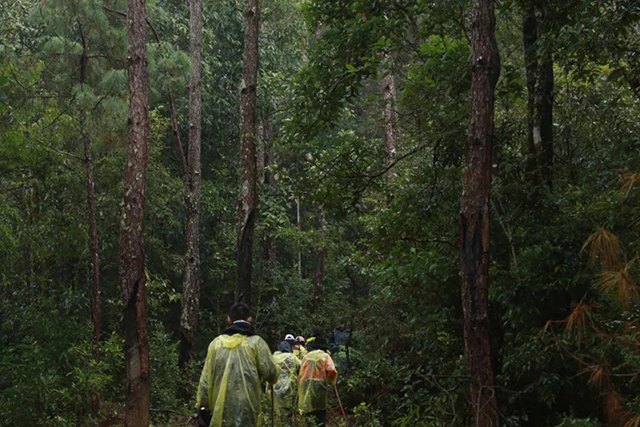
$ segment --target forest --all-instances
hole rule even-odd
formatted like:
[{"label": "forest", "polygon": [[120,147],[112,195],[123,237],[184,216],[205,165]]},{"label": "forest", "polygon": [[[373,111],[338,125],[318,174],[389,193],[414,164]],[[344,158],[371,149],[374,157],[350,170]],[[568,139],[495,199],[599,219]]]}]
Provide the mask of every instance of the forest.
[{"label": "forest", "polygon": [[[254,329],[273,353],[286,335],[344,339],[331,348],[338,383],[328,392],[327,426],[469,426],[640,427],[640,166],[640,0],[0,0],[0,427],[183,426],[193,423],[198,383],[211,341],[226,330],[228,309],[238,301],[249,305]],[[263,426],[312,426],[295,408],[290,416],[274,416],[268,386],[262,396],[260,420]]]}]

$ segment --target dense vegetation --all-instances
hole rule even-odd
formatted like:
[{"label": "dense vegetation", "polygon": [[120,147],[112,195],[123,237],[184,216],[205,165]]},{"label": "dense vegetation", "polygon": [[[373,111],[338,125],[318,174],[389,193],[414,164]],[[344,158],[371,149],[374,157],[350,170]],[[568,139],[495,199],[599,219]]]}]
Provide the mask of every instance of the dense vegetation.
[{"label": "dense vegetation", "polygon": [[[339,325],[353,329],[348,363],[341,364],[338,385],[349,419],[333,412],[334,425],[463,426],[474,424],[463,329],[460,216],[472,82],[472,2],[468,0],[261,0],[257,93],[257,175],[259,200],[254,239],[251,301],[256,329],[274,349],[285,334],[326,334]],[[491,241],[489,275],[489,333],[499,419],[504,426],[640,426],[640,247],[640,3],[635,0],[504,0],[495,3],[500,72],[495,91],[495,124],[491,168]],[[121,228],[128,128],[126,5],[124,0],[2,0],[0,7],[0,426],[80,426],[122,424],[126,380],[118,234]],[[236,259],[241,160],[241,97],[246,89],[243,82],[243,0],[204,1],[202,44],[202,143],[200,251],[200,295],[194,359],[179,366],[182,291],[185,266],[185,173],[175,144],[189,139],[190,26],[188,1],[160,0],[146,4],[150,138],[146,193],[145,266],[151,378],[151,418],[153,425],[183,425],[193,406],[192,393],[208,344],[226,324],[226,311],[236,298]],[[101,330],[95,347],[92,259],[99,252]],[[98,251],[93,248],[87,193],[87,165],[92,164]]]}]

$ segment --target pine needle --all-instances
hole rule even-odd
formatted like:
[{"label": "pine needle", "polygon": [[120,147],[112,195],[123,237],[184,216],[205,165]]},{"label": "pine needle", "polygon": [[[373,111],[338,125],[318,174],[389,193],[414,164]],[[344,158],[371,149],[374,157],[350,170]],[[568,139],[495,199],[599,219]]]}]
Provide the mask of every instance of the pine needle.
[{"label": "pine needle", "polygon": [[565,331],[568,333],[573,333],[577,334],[578,340],[578,346],[580,347],[582,340],[586,334],[587,323],[590,313],[591,306],[580,301],[576,306],[569,316],[566,318],[566,322]]},{"label": "pine needle", "polygon": [[591,372],[588,380],[588,384],[597,388],[602,389],[604,385],[606,385],[608,380],[608,376],[605,368],[598,365],[590,365],[584,369],[582,373],[586,373]]},{"label": "pine needle", "polygon": [[605,411],[609,420],[620,420],[625,414],[622,404],[620,400],[616,394],[614,390],[610,389],[606,394],[605,401]]},{"label": "pine needle", "polygon": [[615,293],[620,304],[627,308],[634,302],[638,295],[638,287],[629,273],[632,262],[621,268],[604,272],[599,275],[596,283],[604,292],[611,293]]},{"label": "pine needle", "polygon": [[624,423],[623,427],[640,427],[640,414],[634,416],[629,419]]},{"label": "pine needle", "polygon": [[603,264],[604,269],[608,270],[616,268],[620,262],[620,247],[618,238],[612,233],[602,227],[600,227],[598,231],[589,236],[582,249],[583,251],[587,248],[589,248],[589,254],[590,262],[593,266],[600,260]]},{"label": "pine needle", "polygon": [[640,174],[638,173],[626,172],[622,174],[620,181],[621,181],[622,192],[624,192],[624,196],[626,199],[635,186],[640,186]]}]

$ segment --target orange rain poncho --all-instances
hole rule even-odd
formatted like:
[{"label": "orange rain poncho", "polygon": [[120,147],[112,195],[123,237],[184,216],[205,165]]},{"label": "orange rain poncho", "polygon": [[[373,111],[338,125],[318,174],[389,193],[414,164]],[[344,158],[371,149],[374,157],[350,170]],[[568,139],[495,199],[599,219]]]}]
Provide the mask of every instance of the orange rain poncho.
[{"label": "orange rain poncho", "polygon": [[299,412],[303,414],[326,409],[327,407],[328,392],[336,382],[337,376],[337,371],[331,356],[322,350],[313,350],[306,354],[303,359],[298,378],[298,386]]},{"label": "orange rain poncho", "polygon": [[273,384],[277,381],[279,370],[265,341],[257,335],[249,336],[235,334],[233,335],[220,335],[209,346],[207,356],[200,380],[197,396],[197,408],[203,407],[210,410],[212,415],[210,427],[250,427],[259,425],[260,402],[262,391],[262,384],[267,381]]}]

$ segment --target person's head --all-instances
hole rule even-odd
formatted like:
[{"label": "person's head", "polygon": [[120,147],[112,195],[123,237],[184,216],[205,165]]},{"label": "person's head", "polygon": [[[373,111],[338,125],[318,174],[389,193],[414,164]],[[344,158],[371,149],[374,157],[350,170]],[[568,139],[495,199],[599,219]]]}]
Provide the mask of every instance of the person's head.
[{"label": "person's head", "polygon": [[241,320],[246,321],[250,323],[252,319],[250,311],[248,305],[243,302],[238,302],[231,306],[230,310],[229,308],[228,318],[227,320],[229,324]]},{"label": "person's head", "polygon": [[291,345],[286,341],[282,341],[284,342],[281,342],[277,350],[283,353],[291,353],[292,351]]},{"label": "person's head", "polygon": [[302,336],[297,336],[295,339],[296,343],[302,345],[306,344],[305,343],[305,338]]},{"label": "person's head", "polygon": [[295,339],[293,335],[291,334],[286,334],[284,341],[288,342],[290,345],[294,343],[295,341]]},{"label": "person's head", "polygon": [[316,350],[320,350],[327,351],[328,349],[328,345],[327,340],[322,337],[315,337],[315,339],[310,342],[307,343],[307,349],[310,351]]}]

